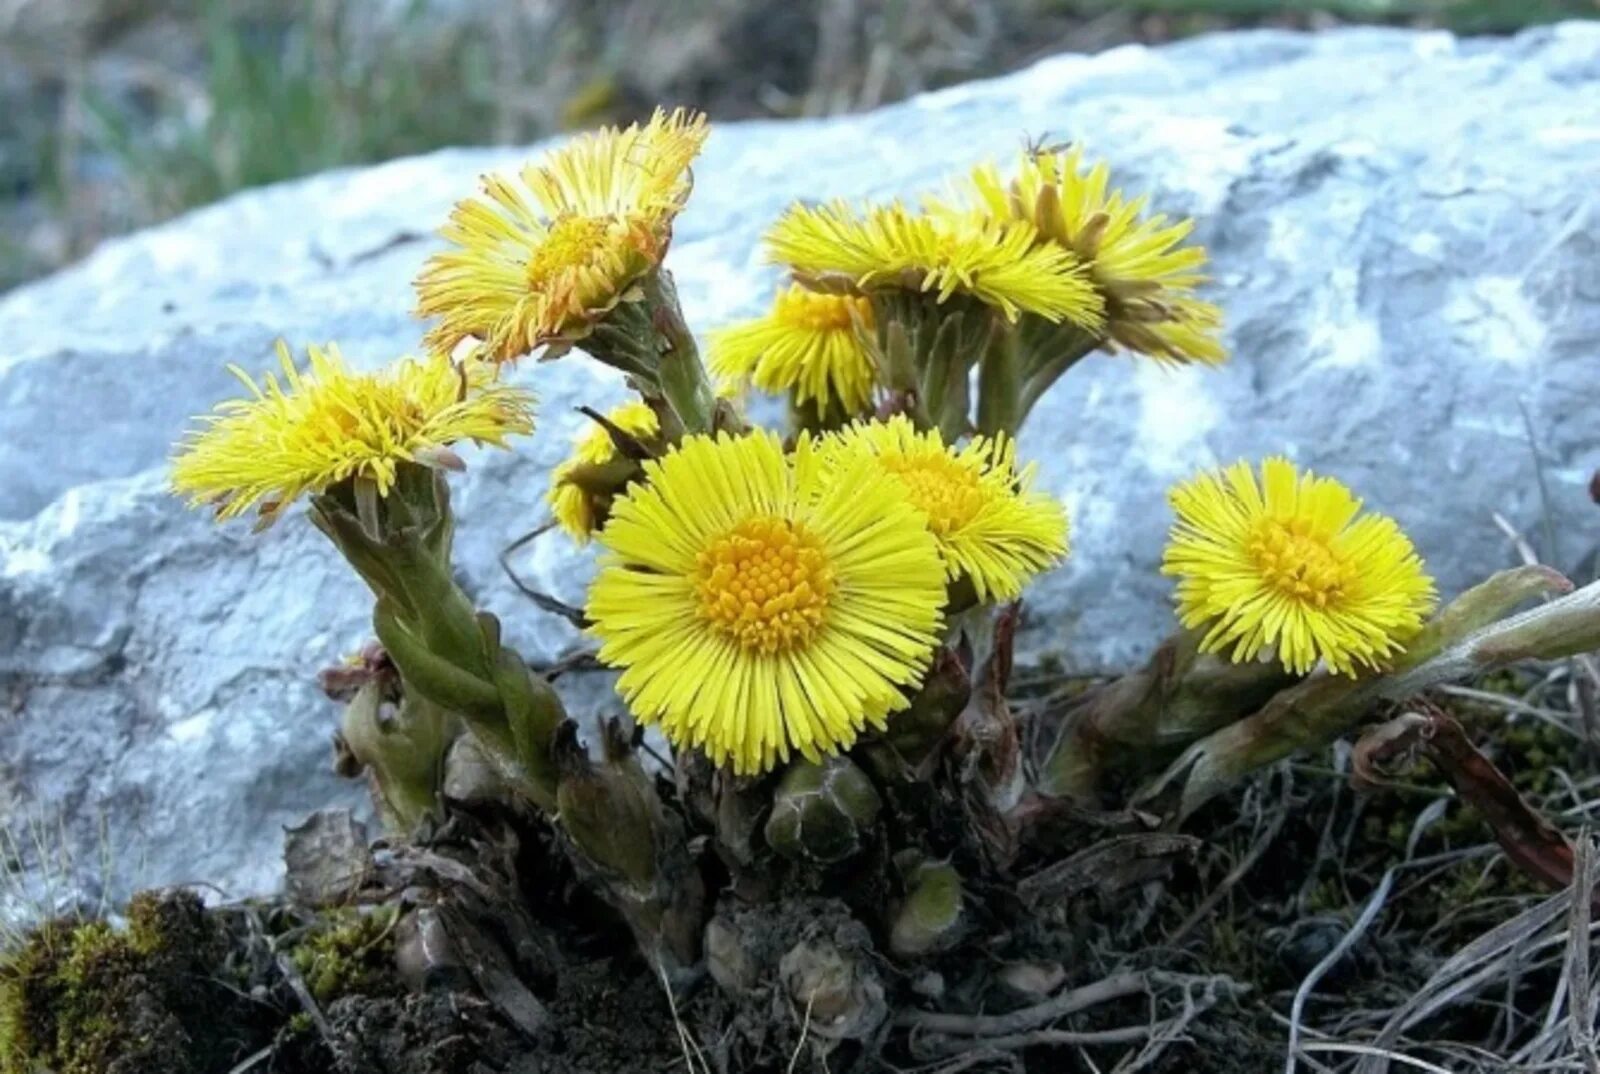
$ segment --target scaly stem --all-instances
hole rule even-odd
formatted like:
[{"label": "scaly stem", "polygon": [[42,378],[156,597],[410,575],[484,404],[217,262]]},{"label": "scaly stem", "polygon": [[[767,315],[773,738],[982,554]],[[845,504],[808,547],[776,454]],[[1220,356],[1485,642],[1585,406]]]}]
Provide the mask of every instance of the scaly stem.
[{"label": "scaly stem", "polygon": [[656,412],[664,441],[674,444],[685,435],[709,433],[728,421],[718,408],[707,372],[701,360],[695,340],[685,321],[670,274],[661,268],[637,283],[637,293],[606,314],[580,344],[592,357],[625,373],[633,386]]},{"label": "scaly stem", "polygon": [[1440,612],[1389,672],[1352,678],[1321,670],[1275,696],[1257,712],[1195,743],[1140,797],[1149,802],[1176,793],[1175,815],[1185,817],[1252,771],[1304,748],[1323,744],[1352,728],[1378,701],[1401,701],[1438,684],[1493,670],[1521,659],[1554,660],[1600,647],[1600,581],[1511,618],[1499,617],[1531,597],[1571,589],[1568,580],[1545,568],[1533,567],[1501,572],[1466,593]]},{"label": "scaly stem", "polygon": [[1086,806],[1095,806],[1106,770],[1119,761],[1164,761],[1172,752],[1257,709],[1278,691],[1292,683],[1294,678],[1277,665],[1258,662],[1239,664],[1198,652],[1198,637],[1186,631],[1172,637],[1160,647],[1145,668],[1122,677],[1086,695],[1066,714],[1055,742],[1040,771],[1038,791]]},{"label": "scaly stem", "polygon": [[950,441],[970,431],[970,371],[989,346],[995,329],[996,315],[979,303],[956,296],[941,302],[933,295],[907,290],[882,292],[873,296],[879,365],[891,391],[907,398],[906,411],[920,428],[937,428]]},{"label": "scaly stem", "polygon": [[1099,337],[1071,324],[1050,325],[1046,322],[1029,319],[1017,329],[1022,357],[1023,376],[1017,407],[1018,428],[1042,397],[1055,382],[1080,360],[1097,349],[1103,343]]},{"label": "scaly stem", "polygon": [[374,628],[400,675],[406,692],[460,716],[486,749],[534,802],[549,809],[554,803],[554,773],[550,753],[551,736],[565,715],[550,683],[530,671],[515,653],[501,645],[498,621],[480,612],[454,579],[450,556],[453,525],[447,486],[441,476],[415,464],[403,464],[394,488],[378,505],[377,517],[359,518],[354,488],[336,488],[313,500],[312,519],[364,579],[376,597]]},{"label": "scaly stem", "polygon": [[647,278],[643,285],[645,300],[659,344],[658,381],[661,393],[672,409],[684,431],[689,434],[713,432],[716,409],[714,393],[692,333],[685,322],[671,276],[664,269]]},{"label": "scaly stem", "polygon": [[980,360],[977,426],[979,432],[988,436],[1000,435],[1015,436],[1023,416],[1021,395],[1023,371],[1018,328],[1007,325],[994,333]]}]

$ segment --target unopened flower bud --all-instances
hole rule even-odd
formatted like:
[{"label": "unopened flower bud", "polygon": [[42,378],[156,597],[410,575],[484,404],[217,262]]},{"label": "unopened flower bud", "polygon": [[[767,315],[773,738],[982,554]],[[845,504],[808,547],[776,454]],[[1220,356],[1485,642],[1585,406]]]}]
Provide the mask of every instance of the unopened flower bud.
[{"label": "unopened flower bud", "polygon": [[403,696],[397,703],[389,698],[391,683],[376,678],[361,686],[346,708],[335,742],[336,768],[342,775],[354,776],[364,769],[370,773],[375,799],[387,825],[398,831],[408,832],[436,807],[446,752],[459,733],[459,722],[449,713],[418,696]]},{"label": "unopened flower bud", "polygon": [[558,730],[554,751],[558,777],[556,798],[561,824],[575,845],[600,869],[623,877],[638,894],[652,890],[656,876],[656,830],[661,821],[659,801],[645,773],[633,757],[609,758],[598,764],[592,762],[577,739],[576,725],[569,721]]},{"label": "unopened flower bud", "polygon": [[773,808],[763,831],[768,844],[786,857],[826,864],[837,863],[856,853],[876,819],[882,802],[870,778],[846,756],[836,755],[819,764],[800,760],[788,768],[774,793]]},{"label": "unopened flower bud", "polygon": [[864,956],[844,951],[826,939],[818,938],[799,942],[785,954],[779,964],[780,977],[797,1020],[803,1020],[810,1032],[825,1040],[863,1040],[875,1032],[887,1014],[883,988],[869,962]]},{"label": "unopened flower bud", "polygon": [[945,861],[923,861],[910,870],[907,880],[907,893],[895,915],[891,928],[889,949],[896,955],[909,958],[930,954],[949,947],[960,935],[963,925],[963,892],[961,880],[953,865]]},{"label": "unopened flower bud", "polygon": [[707,923],[704,936],[704,956],[707,968],[714,981],[730,995],[743,995],[756,986],[758,978],[758,967],[750,952],[748,940],[730,919],[719,915]]}]

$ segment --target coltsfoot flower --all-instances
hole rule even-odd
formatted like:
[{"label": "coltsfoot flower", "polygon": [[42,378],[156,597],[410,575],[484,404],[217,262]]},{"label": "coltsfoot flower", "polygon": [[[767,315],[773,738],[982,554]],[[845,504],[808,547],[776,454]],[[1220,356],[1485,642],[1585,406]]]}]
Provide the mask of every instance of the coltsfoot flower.
[{"label": "coltsfoot flower", "polygon": [[708,133],[704,115],[683,110],[657,111],[648,124],[582,134],[538,164],[525,167],[516,180],[492,174],[483,178],[483,195],[457,204],[441,234],[454,248],[430,258],[416,282],[419,316],[440,318],[426,338],[432,351],[449,355],[462,340],[478,340],[487,357],[500,361],[518,358],[546,344],[582,338],[641,278],[658,267],[670,244],[673,221],[691,191],[689,167]]},{"label": "coltsfoot flower", "polygon": [[1207,628],[1200,647],[1207,652],[1230,650],[1234,662],[1254,659],[1270,646],[1289,671],[1304,675],[1321,660],[1336,672],[1354,676],[1358,665],[1375,669],[1416,633],[1434,603],[1434,587],[1410,541],[1390,517],[1361,511],[1362,502],[1337,480],[1300,472],[1285,458],[1269,458],[1261,464],[1259,480],[1249,464],[1241,461],[1219,472],[1205,473],[1174,487],[1168,495],[1177,517],[1164,558],[1163,573],[1177,576],[1179,616],[1185,628]]},{"label": "coltsfoot flower", "polygon": [[934,293],[941,303],[957,293],[970,295],[1014,321],[1023,313],[1035,314],[1055,323],[1064,320],[1097,329],[1103,321],[1103,302],[1077,257],[1062,247],[1044,242],[1029,221],[929,215],[912,211],[897,202],[858,211],[840,201],[818,206],[793,205],[772,227],[764,238],[772,260],[788,267],[796,278],[821,290],[847,290],[860,293],[889,289]]},{"label": "coltsfoot flower", "polygon": [[1111,342],[1165,361],[1217,364],[1227,356],[1219,337],[1222,316],[1217,306],[1194,297],[1194,288],[1205,281],[1206,250],[1187,243],[1194,221],[1185,219],[1169,223],[1166,215],[1146,215],[1148,197],[1129,198],[1111,186],[1108,165],[1097,162],[1085,172],[1082,151],[1074,147],[1058,151],[1024,151],[1015,178],[1007,183],[994,165],[980,166],[971,173],[965,188],[973,211],[964,212],[933,201],[933,214],[980,222],[1027,221],[1046,242],[1070,252],[1085,266],[1095,288],[1104,298],[1107,315],[1105,333]]},{"label": "coltsfoot flower", "polygon": [[433,467],[460,465],[447,448],[465,440],[505,447],[508,436],[533,432],[533,396],[525,390],[498,381],[495,368],[475,360],[457,364],[443,358],[403,359],[374,374],[350,371],[336,346],[308,348],[309,371],[297,370],[287,345],[278,343],[282,380],[270,372],[258,383],[236,366],[231,369],[249,390],[251,397],[224,402],[178,445],[173,461],[172,487],[196,504],[213,505],[224,520],[258,506],[263,522],[269,522],[302,494],[318,493],[355,476],[371,480],[380,495],[387,495],[403,462]]},{"label": "coltsfoot flower", "polygon": [[775,433],[759,430],[743,437],[691,435],[674,452],[645,464],[646,479],[617,500],[598,540],[606,549],[586,606],[604,663],[624,669],[617,686],[640,721],[659,723],[675,746],[703,749],[713,762],[742,774],[764,772],[797,751],[812,761],[850,745],[866,725],[883,726],[886,716],[907,706],[907,692],[928,668],[941,626],[946,584],[937,546],[899,484],[863,456],[839,468],[825,468],[808,437],[786,456]]},{"label": "coltsfoot flower", "polygon": [[[603,521],[604,510],[620,486],[608,480],[604,470],[619,460],[619,453],[610,431],[596,423],[576,439],[572,454],[553,470],[547,501],[558,524],[579,544],[585,544]],[[659,421],[654,411],[643,402],[635,401],[613,408],[605,418],[623,432],[642,441],[651,441],[659,435]]]},{"label": "coltsfoot flower", "polygon": [[834,459],[865,455],[902,485],[936,537],[949,579],[968,578],[979,600],[1001,602],[1017,599],[1028,580],[1068,554],[1068,522],[1064,506],[1055,498],[1032,490],[1036,467],[1016,468],[1014,441],[1007,437],[976,437],[963,446],[949,446],[937,430],[918,431],[907,417],[900,414],[884,422],[857,423],[832,438],[831,453]]},{"label": "coltsfoot flower", "polygon": [[867,343],[873,329],[871,302],[857,296],[816,292],[795,284],[778,293],[767,315],[711,333],[709,363],[713,375],[738,385],[747,382],[772,395],[789,394],[797,404],[814,404],[819,410],[836,403],[846,414],[857,414],[869,407],[876,378],[875,364]]}]

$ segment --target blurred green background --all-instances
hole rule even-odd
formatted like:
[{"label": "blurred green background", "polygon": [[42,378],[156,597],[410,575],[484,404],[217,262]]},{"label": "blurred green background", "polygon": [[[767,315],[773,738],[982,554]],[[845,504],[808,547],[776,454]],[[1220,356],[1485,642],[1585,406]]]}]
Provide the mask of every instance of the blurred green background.
[{"label": "blurred green background", "polygon": [[1060,50],[1094,51],[1132,41],[1155,43],[1229,27],[1271,25],[1315,30],[1353,22],[1438,27],[1469,33],[1503,33],[1562,18],[1600,17],[1600,0],[1006,0],[0,0],[0,290],[69,262],[109,235],[165,218],[238,189],[341,165],[380,160],[450,144],[521,143],[560,130],[637,117],[657,102],[698,105],[718,118],[825,114],[872,107],[922,90],[1013,69]]}]

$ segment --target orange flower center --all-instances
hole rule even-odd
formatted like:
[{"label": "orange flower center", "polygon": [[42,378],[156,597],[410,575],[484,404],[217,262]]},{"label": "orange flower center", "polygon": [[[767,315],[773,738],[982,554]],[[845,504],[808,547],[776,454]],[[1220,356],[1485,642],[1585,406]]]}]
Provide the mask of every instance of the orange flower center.
[{"label": "orange flower center", "polygon": [[564,215],[555,220],[527,262],[526,277],[531,290],[546,290],[560,275],[595,262],[601,254],[611,222],[608,218],[577,215]]},{"label": "orange flower center", "polygon": [[766,655],[806,647],[822,628],[836,583],[821,541],[800,524],[776,517],[755,517],[740,523],[701,551],[691,577],[698,599],[698,611],[702,619],[743,647]]},{"label": "orange flower center", "polygon": [[947,536],[969,524],[983,508],[989,497],[981,482],[979,473],[971,466],[964,465],[948,453],[941,451],[913,457],[897,453],[887,453],[881,457],[882,466],[902,481],[914,506],[926,516],[930,529],[938,536]]},{"label": "orange flower center", "polygon": [[1354,575],[1351,565],[1319,537],[1311,536],[1309,523],[1301,519],[1266,518],[1258,523],[1248,545],[1249,555],[1266,582],[1285,595],[1318,608],[1324,608],[1342,599]]},{"label": "orange flower center", "polygon": [[803,292],[785,295],[776,309],[777,320],[786,327],[823,332],[851,330],[857,318],[870,325],[870,304],[864,299],[848,296]]}]

